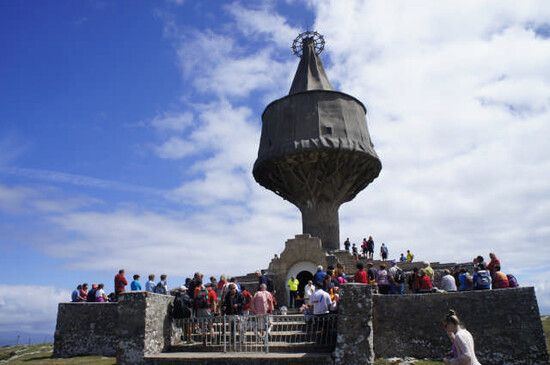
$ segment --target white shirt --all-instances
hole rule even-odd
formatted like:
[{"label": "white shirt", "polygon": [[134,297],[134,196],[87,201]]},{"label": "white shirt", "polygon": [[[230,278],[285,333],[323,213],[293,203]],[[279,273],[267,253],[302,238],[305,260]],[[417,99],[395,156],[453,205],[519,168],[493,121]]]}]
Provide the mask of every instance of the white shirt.
[{"label": "white shirt", "polygon": [[319,289],[311,296],[310,301],[313,305],[313,311],[314,315],[324,314],[328,313],[332,302],[328,293],[321,289]]},{"label": "white shirt", "polygon": [[452,359],[451,360],[450,364],[471,365],[481,365],[477,359],[474,348],[474,341],[472,336],[469,331],[463,329],[459,329],[455,335],[453,343],[457,352],[457,357]]},{"label": "white shirt", "polygon": [[100,289],[98,290],[97,290],[95,294],[96,298],[99,298],[104,296],[105,295],[107,294],[105,293],[104,289]]},{"label": "white shirt", "polygon": [[441,282],[441,288],[439,288],[448,292],[457,291],[457,289],[455,279],[452,275],[449,274],[442,277]]},{"label": "white shirt", "polygon": [[315,286],[312,284],[308,284],[305,286],[304,293],[304,297],[305,299],[309,299],[315,292]]},{"label": "white shirt", "polygon": [[155,282],[150,280],[146,282],[145,286],[145,290],[149,292],[154,292],[154,288],[156,284],[155,283]]}]

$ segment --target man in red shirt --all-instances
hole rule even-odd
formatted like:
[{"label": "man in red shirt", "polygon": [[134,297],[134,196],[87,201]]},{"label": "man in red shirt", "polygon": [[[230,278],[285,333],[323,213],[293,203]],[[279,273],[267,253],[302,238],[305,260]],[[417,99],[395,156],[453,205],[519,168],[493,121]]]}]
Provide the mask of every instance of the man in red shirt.
[{"label": "man in red shirt", "polygon": [[210,283],[206,285],[206,286],[208,293],[208,301],[210,309],[210,310],[213,315],[217,313],[218,296],[217,296],[215,288],[211,283]]},{"label": "man in red shirt", "polygon": [[241,293],[244,299],[243,309],[243,313],[244,315],[248,315],[250,312],[251,304],[253,297],[251,293],[246,289],[244,285],[241,285]]},{"label": "man in red shirt", "polygon": [[433,285],[431,279],[426,273],[424,269],[420,269],[419,286],[419,292],[422,293],[427,293],[432,291],[433,287]]},{"label": "man in red shirt", "polygon": [[124,292],[125,290],[125,286],[129,284],[128,283],[124,275],[126,270],[122,269],[121,269],[115,277],[114,280],[115,294],[118,295]]},{"label": "man in red shirt", "polygon": [[367,276],[367,272],[364,270],[364,266],[362,262],[358,262],[356,265],[356,266],[358,270],[355,274],[354,278],[354,282],[359,283],[368,284]]},{"label": "man in red shirt", "polygon": [[492,276],[493,276],[496,271],[497,271],[496,268],[501,266],[500,260],[498,259],[494,253],[490,253],[489,255],[491,260],[490,259],[490,263],[487,266],[487,270],[489,270]]}]

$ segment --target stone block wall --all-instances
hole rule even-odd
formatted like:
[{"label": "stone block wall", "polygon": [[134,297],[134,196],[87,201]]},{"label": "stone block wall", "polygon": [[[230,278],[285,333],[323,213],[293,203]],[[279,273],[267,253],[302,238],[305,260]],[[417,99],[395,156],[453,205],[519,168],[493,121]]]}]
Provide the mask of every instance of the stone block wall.
[{"label": "stone block wall", "polygon": [[54,336],[54,357],[69,357],[85,355],[91,355],[114,356],[116,353],[116,348],[118,340],[116,330],[118,323],[118,318],[117,303],[60,303],[58,307],[58,312],[56,330]]},{"label": "stone block wall", "polygon": [[442,326],[442,322],[449,309],[454,309],[474,338],[476,346],[476,354],[483,365],[524,364],[548,364],[548,358],[544,335],[534,289],[529,287],[521,288],[450,293],[396,296],[390,295],[375,295],[373,316],[374,348],[377,357],[399,357],[410,356],[418,358],[443,358],[450,350],[450,342]]}]

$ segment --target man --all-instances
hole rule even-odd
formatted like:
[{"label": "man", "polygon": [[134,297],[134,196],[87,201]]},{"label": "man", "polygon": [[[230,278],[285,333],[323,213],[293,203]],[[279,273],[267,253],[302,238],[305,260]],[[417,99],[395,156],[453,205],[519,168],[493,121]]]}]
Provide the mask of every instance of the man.
[{"label": "man", "polygon": [[367,264],[367,274],[368,284],[371,285],[376,285],[377,272],[372,262],[371,262]]},{"label": "man", "polygon": [[208,291],[205,286],[201,284],[200,286],[195,289],[194,300],[193,299],[195,314],[196,318],[205,318],[211,316],[211,310],[209,302]]},{"label": "man", "polygon": [[244,302],[244,299],[241,293],[239,293],[235,284],[231,283],[229,286],[229,291],[224,299],[223,310],[224,314],[229,315],[241,315]]},{"label": "man", "polygon": [[510,286],[509,279],[507,275],[501,271],[501,270],[500,266],[495,266],[495,271],[493,275],[492,288],[495,289],[509,288]]},{"label": "man", "polygon": [[444,270],[444,275],[441,280],[441,289],[447,292],[456,292],[457,290],[456,282],[454,277],[449,270]]},{"label": "man", "polygon": [[167,295],[168,293],[167,276],[166,274],[162,274],[160,277],[160,280],[155,287],[154,290],[155,293],[160,294]]},{"label": "man", "polygon": [[431,281],[433,282],[435,273],[429,262],[424,262],[424,270],[426,274],[427,275],[429,276]]},{"label": "man", "polygon": [[288,280],[287,285],[288,289],[289,287],[289,308],[295,308],[296,306],[296,300],[298,289],[299,284],[299,280],[295,278],[293,276]]},{"label": "man", "polygon": [[155,284],[154,279],[155,281],[155,275],[153,274],[149,274],[148,279],[147,283],[146,281],[145,290],[148,292],[154,292]]},{"label": "man", "polygon": [[315,287],[313,284],[312,280],[309,280],[307,285],[304,288],[304,304],[309,304],[311,295],[315,292]]},{"label": "man", "polygon": [[396,265],[395,261],[390,261],[390,267],[388,271],[388,275],[390,282],[390,294],[404,294],[404,288],[405,276],[402,270]]},{"label": "man", "polygon": [[313,314],[317,316],[321,315],[328,314],[332,303],[330,296],[327,292],[322,289],[322,282],[317,282],[315,286],[316,289],[315,292],[310,299],[311,303],[313,307]]},{"label": "man", "polygon": [[192,306],[191,299],[187,293],[187,287],[182,286],[176,291],[176,295],[174,299],[172,311],[172,317],[175,319],[177,324],[181,324],[182,329],[182,333],[181,340],[190,343],[192,342],[191,337],[191,331],[192,329],[189,320],[192,314],[191,308]]},{"label": "man", "polygon": [[346,238],[345,242],[344,243],[345,250],[349,252],[350,246],[351,244],[349,238]]},{"label": "man", "polygon": [[499,267],[500,269],[501,265],[500,261],[493,252],[489,254],[490,258],[490,261],[488,265],[487,266],[487,270],[489,270],[491,274],[492,277],[496,271],[496,267]]},{"label": "man", "polygon": [[372,260],[373,258],[375,246],[374,240],[373,240],[372,236],[369,236],[367,243],[368,247],[368,258]]},{"label": "man", "polygon": [[82,284],[81,286],[80,283],[72,293],[71,296],[71,302],[79,302],[79,293],[82,288]]},{"label": "man", "polygon": [[271,293],[267,291],[267,286],[261,283],[259,291],[257,291],[252,299],[250,309],[254,315],[264,315],[272,313],[274,306],[274,299]]},{"label": "man", "polygon": [[208,299],[210,310],[212,314],[216,314],[218,311],[218,297],[216,291],[216,286],[214,286],[210,283],[206,285],[206,286],[208,293]]},{"label": "man", "polygon": [[369,256],[368,255],[368,250],[369,246],[368,242],[366,238],[363,238],[362,245],[361,243],[362,255],[365,257]]},{"label": "man", "polygon": [[488,270],[486,270],[485,265],[482,263],[478,265],[477,269],[475,269],[473,277],[474,290],[483,290],[490,289],[491,287],[492,279],[490,274]]},{"label": "man", "polygon": [[241,285],[241,293],[243,297],[244,301],[243,308],[243,314],[245,315],[249,315],[253,297],[251,293],[248,291],[244,285]]},{"label": "man", "polygon": [[406,262],[407,260],[403,253],[401,253],[399,261],[402,262]]},{"label": "man", "polygon": [[136,274],[133,275],[133,280],[130,285],[131,287],[131,291],[141,291],[142,289],[141,285],[139,281],[140,275]]},{"label": "man", "polygon": [[196,288],[200,288],[200,287],[203,283],[203,274],[199,272],[195,272],[193,278],[189,284],[188,289],[188,293],[193,300],[196,292]]},{"label": "man", "polygon": [[421,269],[420,271],[419,282],[419,288],[418,292],[421,293],[427,293],[431,292],[433,288],[433,284],[430,277],[426,274],[425,269]]},{"label": "man", "polygon": [[413,262],[414,257],[413,253],[409,250],[407,250],[406,262],[407,261],[409,263]]},{"label": "man", "polygon": [[89,302],[95,302],[96,300],[96,293],[98,286],[97,284],[93,283],[92,286],[87,295],[87,297],[86,301]]},{"label": "man", "polygon": [[380,253],[381,255],[382,261],[386,261],[388,257],[388,249],[384,242],[382,244],[380,249]]},{"label": "man", "polygon": [[117,296],[125,291],[125,286],[129,284],[128,283],[124,275],[125,275],[125,271],[124,269],[120,269],[117,275],[115,276],[114,281],[115,295]]},{"label": "man", "polygon": [[87,301],[88,289],[88,284],[83,282],[82,287],[79,292],[79,302],[85,302]]},{"label": "man", "polygon": [[354,278],[354,282],[358,283],[367,284],[368,284],[368,279],[367,274],[364,269],[364,266],[362,262],[358,262],[356,265],[357,270],[358,270],[355,274]]},{"label": "man", "polygon": [[257,270],[256,273],[256,275],[258,279],[258,290],[261,285],[261,284],[265,284],[268,292],[273,292],[273,284],[270,278],[266,275],[264,271]]},{"label": "man", "polygon": [[352,246],[352,254],[355,258],[357,261],[358,255],[358,251],[355,243],[353,243]]},{"label": "man", "polygon": [[325,271],[323,271],[323,268],[320,264],[317,268],[317,270],[314,276],[314,282],[317,283],[323,283],[326,276],[327,275]]}]

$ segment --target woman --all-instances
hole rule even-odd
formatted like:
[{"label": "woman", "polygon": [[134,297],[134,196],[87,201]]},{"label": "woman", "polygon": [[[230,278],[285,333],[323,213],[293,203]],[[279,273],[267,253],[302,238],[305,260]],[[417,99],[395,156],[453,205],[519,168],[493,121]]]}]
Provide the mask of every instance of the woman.
[{"label": "woman", "polygon": [[96,302],[106,302],[108,301],[108,297],[106,294],[104,290],[104,284],[98,284],[98,286],[95,294],[96,298]]},{"label": "woman", "polygon": [[377,281],[378,289],[380,294],[389,294],[390,284],[387,270],[385,265],[380,265],[380,269],[377,276],[376,281]]},{"label": "woman", "polygon": [[445,330],[452,343],[452,357],[443,359],[446,365],[481,365],[477,359],[474,348],[474,341],[472,335],[462,325],[454,310],[450,310],[444,321]]}]

